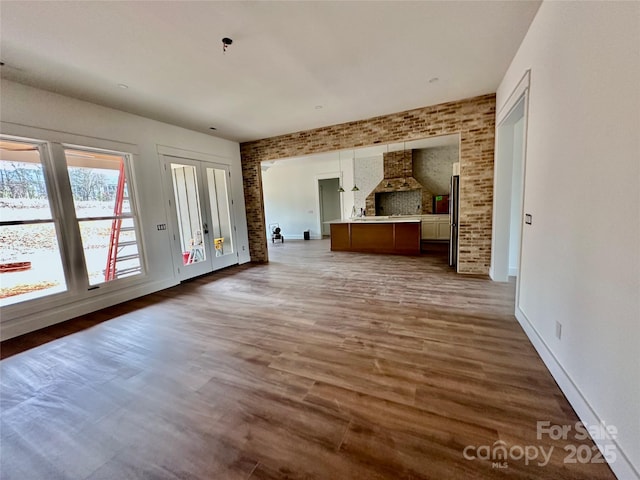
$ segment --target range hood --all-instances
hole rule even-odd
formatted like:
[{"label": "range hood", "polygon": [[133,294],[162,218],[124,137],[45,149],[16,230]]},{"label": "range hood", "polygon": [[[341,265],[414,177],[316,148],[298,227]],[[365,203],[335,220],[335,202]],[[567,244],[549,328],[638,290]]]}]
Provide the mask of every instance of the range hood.
[{"label": "range hood", "polygon": [[432,212],[432,203],[433,195],[417,180],[413,176],[413,150],[402,150],[383,154],[383,179],[366,198],[366,215],[373,215],[427,214]]}]

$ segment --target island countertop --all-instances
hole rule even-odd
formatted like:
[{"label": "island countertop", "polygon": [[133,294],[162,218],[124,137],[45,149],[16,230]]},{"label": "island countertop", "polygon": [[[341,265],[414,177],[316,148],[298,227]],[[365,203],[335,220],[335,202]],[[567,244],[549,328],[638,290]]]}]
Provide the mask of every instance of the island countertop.
[{"label": "island countertop", "polygon": [[368,216],[370,217],[365,217],[345,219],[338,219],[325,222],[323,223],[330,224],[342,224],[359,223],[357,224],[366,223],[417,223],[421,222],[420,217],[413,217],[391,216]]}]

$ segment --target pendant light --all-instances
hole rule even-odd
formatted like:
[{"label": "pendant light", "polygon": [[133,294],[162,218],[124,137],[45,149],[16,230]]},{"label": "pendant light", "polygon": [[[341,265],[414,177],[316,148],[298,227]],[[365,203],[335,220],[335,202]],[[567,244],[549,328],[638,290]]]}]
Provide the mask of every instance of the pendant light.
[{"label": "pendant light", "polygon": [[345,191],[343,187],[341,182],[342,178],[341,159],[341,153],[339,150],[339,179],[340,179],[338,192],[340,193],[344,193]]},{"label": "pendant light", "polygon": [[[351,191],[354,192],[361,190],[357,187],[355,180],[355,162],[356,158],[355,149],[353,151],[353,167],[354,181],[354,185]],[[355,206],[354,207],[355,209]]]}]

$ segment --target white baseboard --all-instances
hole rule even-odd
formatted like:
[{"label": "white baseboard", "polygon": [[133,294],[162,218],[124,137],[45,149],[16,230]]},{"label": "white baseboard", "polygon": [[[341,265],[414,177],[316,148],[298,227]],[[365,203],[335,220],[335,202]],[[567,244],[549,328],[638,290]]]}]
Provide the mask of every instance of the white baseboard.
[{"label": "white baseboard", "polygon": [[0,338],[5,340],[34,331],[86,314],[174,286],[178,283],[172,279],[140,284],[124,289],[111,292],[101,295],[67,304],[63,304],[50,309],[27,315],[1,323]]},{"label": "white baseboard", "polygon": [[[603,425],[602,420],[549,348],[522,310],[516,307],[515,316],[531,342],[560,388],[584,425]],[[605,445],[615,445],[616,460],[608,464],[619,480],[640,480],[640,474],[633,465],[624,451],[615,439],[594,439],[594,442],[603,453]]]}]

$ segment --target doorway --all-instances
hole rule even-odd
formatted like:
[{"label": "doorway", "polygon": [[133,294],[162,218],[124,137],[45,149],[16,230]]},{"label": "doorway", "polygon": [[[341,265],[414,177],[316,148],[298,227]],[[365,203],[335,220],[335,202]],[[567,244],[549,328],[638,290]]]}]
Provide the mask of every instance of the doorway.
[{"label": "doorway", "polygon": [[521,239],[523,212],[525,158],[526,126],[526,109],[527,95],[525,90],[514,102],[498,125],[497,134],[496,175],[494,189],[494,238],[492,268],[491,277],[497,281],[508,281],[508,277],[519,276]]},{"label": "doorway", "polygon": [[172,253],[177,276],[182,281],[239,263],[235,243],[235,222],[233,217],[229,177],[229,166],[220,164],[165,155],[166,188],[172,191],[169,202],[172,221]]},{"label": "doorway", "polygon": [[341,217],[341,206],[339,189],[340,187],[340,182],[339,178],[327,178],[325,179],[318,179],[319,207],[320,215],[321,233],[323,237],[330,236],[330,225],[326,222],[342,218]]}]

